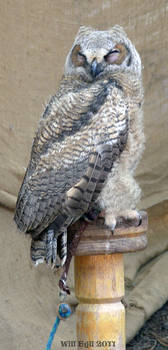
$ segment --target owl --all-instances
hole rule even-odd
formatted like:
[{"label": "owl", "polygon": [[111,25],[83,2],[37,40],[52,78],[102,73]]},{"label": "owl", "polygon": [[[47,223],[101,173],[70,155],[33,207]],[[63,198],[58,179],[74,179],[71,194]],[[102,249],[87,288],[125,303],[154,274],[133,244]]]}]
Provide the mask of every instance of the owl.
[{"label": "owl", "polygon": [[134,178],[134,173],[144,148],[143,115],[142,107],[143,101],[143,92],[140,56],[122,28],[117,25],[106,31],[100,31],[90,27],[81,27],[67,56],[63,75],[57,93],[52,97],[45,110],[39,123],[31,151],[30,161],[21,187],[18,196],[14,219],[20,231],[30,234],[32,238],[31,251],[31,257],[35,264],[45,261],[53,267],[61,265],[65,266],[67,259],[67,228],[80,218],[84,217],[89,220],[93,218],[95,213],[104,212],[106,225],[114,231],[118,218],[122,217],[128,220],[133,220],[138,225],[141,219],[136,207],[140,197],[141,191]]}]

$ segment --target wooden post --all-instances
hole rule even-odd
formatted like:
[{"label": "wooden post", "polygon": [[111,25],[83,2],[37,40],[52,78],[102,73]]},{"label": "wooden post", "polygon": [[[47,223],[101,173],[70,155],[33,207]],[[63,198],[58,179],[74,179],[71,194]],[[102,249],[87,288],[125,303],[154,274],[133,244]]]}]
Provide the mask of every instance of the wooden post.
[{"label": "wooden post", "polygon": [[114,236],[108,228],[103,225],[103,219],[98,219],[96,223],[89,225],[83,234],[75,255],[75,292],[79,302],[77,309],[77,349],[84,349],[123,350],[126,348],[125,333],[125,309],[121,301],[124,295],[124,278],[123,257],[122,253],[144,249],[147,244],[146,229],[147,231],[147,216],[145,212],[141,212],[142,217],[142,221],[141,225],[137,227],[131,226],[125,222],[121,222],[117,227]]}]

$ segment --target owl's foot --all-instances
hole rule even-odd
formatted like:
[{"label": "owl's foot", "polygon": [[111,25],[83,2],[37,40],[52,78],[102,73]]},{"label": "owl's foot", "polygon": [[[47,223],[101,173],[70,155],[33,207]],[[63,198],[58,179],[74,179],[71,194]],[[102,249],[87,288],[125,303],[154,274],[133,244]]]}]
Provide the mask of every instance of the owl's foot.
[{"label": "owl's foot", "polygon": [[113,213],[107,212],[105,214],[105,223],[111,230],[113,234],[115,229],[115,228],[118,222],[125,221],[129,224],[137,227],[137,226],[141,225],[142,221],[142,218],[140,213],[136,210],[127,210],[125,211],[124,211],[118,216],[117,217],[112,214]]},{"label": "owl's foot", "polygon": [[109,227],[111,229],[112,233],[113,235],[114,233],[114,232],[117,222],[116,217],[112,214],[108,212],[106,213],[105,214],[105,225]]},{"label": "owl's foot", "polygon": [[125,210],[124,213],[123,211],[119,217],[119,219],[122,219],[132,225],[138,227],[136,226],[140,226],[142,222],[142,218],[140,213],[136,210]]}]

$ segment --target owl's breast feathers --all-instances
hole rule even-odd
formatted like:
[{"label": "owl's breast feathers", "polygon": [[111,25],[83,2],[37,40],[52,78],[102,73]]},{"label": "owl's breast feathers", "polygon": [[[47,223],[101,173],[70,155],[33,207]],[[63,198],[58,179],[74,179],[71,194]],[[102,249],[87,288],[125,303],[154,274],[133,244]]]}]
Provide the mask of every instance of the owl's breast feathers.
[{"label": "owl's breast feathers", "polygon": [[58,218],[64,213],[66,219],[69,214],[74,219],[80,216],[86,211],[97,197],[101,190],[108,173],[112,167],[114,162],[118,158],[125,147],[127,140],[130,116],[129,108],[130,96],[126,96],[125,92],[121,84],[115,79],[106,79],[92,83],[84,82],[79,79],[75,79],[65,77],[61,83],[59,91],[51,100],[46,109],[40,122],[32,148],[30,162],[19,193],[16,207],[15,220],[20,230],[31,233],[35,235],[40,233],[51,223]]}]

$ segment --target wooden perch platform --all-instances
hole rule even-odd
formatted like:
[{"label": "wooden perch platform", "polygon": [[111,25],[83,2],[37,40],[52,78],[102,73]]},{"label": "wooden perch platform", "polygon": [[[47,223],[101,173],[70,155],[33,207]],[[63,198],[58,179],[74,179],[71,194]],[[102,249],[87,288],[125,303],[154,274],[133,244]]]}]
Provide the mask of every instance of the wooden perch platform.
[{"label": "wooden perch platform", "polygon": [[[104,219],[100,218],[95,222],[89,225],[83,233],[75,254],[75,292],[79,302],[77,309],[77,349],[86,349],[122,350],[126,349],[125,330],[125,309],[121,301],[124,296],[124,276],[123,253],[132,252],[144,249],[147,244],[147,239],[146,235],[147,227],[147,214],[141,211],[142,221],[140,226],[136,227],[126,222],[121,221],[117,226],[113,235],[110,229],[104,226]],[[77,229],[78,223],[71,231],[73,234],[73,229]]]},{"label": "wooden perch platform", "polygon": [[95,222],[93,224],[89,224],[87,228],[83,233],[79,244],[76,251],[75,255],[95,255],[104,254],[121,253],[132,252],[144,249],[147,244],[147,238],[146,234],[147,228],[147,216],[145,212],[141,212],[142,220],[141,225],[137,227],[133,226],[130,226],[128,222],[121,221],[117,225],[113,235],[111,230],[107,228],[104,224],[104,218],[100,218]]}]

